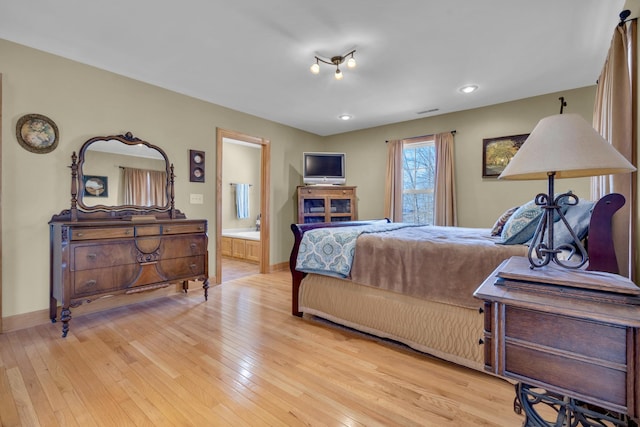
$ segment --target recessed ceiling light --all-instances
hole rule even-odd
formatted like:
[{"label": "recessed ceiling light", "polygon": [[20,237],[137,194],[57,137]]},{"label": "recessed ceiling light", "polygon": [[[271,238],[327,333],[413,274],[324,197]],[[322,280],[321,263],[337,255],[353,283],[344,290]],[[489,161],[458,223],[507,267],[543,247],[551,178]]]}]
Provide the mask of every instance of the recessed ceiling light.
[{"label": "recessed ceiling light", "polygon": [[352,117],[352,116],[347,114],[343,114],[339,116],[338,117],[338,118],[344,121],[350,120]]},{"label": "recessed ceiling light", "polygon": [[477,90],[479,86],[475,85],[467,85],[462,87],[458,90],[461,92],[467,94],[471,93]]}]

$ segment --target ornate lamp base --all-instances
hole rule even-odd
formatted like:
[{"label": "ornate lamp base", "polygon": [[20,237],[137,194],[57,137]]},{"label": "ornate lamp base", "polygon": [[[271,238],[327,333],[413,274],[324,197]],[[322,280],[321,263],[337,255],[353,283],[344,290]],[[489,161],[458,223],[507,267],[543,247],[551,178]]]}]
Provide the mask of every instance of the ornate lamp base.
[{"label": "ornate lamp base", "polygon": [[519,382],[516,386],[516,397],[514,401],[514,411],[519,414],[525,413],[524,427],[575,427],[579,426],[590,427],[638,427],[638,423],[624,414],[616,413],[578,400],[553,393]]}]

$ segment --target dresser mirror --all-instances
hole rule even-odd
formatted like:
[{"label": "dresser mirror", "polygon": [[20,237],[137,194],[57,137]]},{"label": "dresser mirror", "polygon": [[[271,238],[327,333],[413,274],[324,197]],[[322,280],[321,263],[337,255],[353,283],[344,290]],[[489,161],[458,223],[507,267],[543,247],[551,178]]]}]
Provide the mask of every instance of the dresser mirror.
[{"label": "dresser mirror", "polygon": [[177,218],[184,215],[174,209],[174,180],[173,167],[164,151],[159,147],[136,137],[129,132],[123,135],[99,136],[87,140],[81,147],[77,156],[74,151],[72,162],[71,208],[68,212],[71,220],[98,218],[130,218],[144,215],[159,218]]},{"label": "dresser mirror", "polygon": [[81,146],[78,155],[74,152],[71,157],[71,207],[52,217],[50,221],[50,318],[54,323],[59,318],[62,322],[62,337],[67,336],[72,307],[108,296],[144,292],[178,284],[184,293],[189,289],[189,282],[200,281],[207,300],[209,285],[207,219],[189,219],[174,207],[174,179],[173,166],[161,148],[127,133],[122,135],[93,137]]},{"label": "dresser mirror", "polygon": [[[78,170],[79,179],[78,204],[81,209],[88,210],[96,208],[118,208],[129,205],[137,207],[152,208],[163,210],[168,209],[168,179],[170,174],[168,159],[162,150],[144,141],[131,141],[110,137],[106,139],[100,137],[91,139],[81,148],[79,157]],[[153,186],[153,182],[149,183],[153,178],[162,179],[162,183],[156,183],[157,192],[148,191],[137,200],[131,202],[131,197],[127,197],[126,172],[133,170],[148,172],[154,171],[159,173],[149,173],[137,177],[143,185],[142,179]]]}]

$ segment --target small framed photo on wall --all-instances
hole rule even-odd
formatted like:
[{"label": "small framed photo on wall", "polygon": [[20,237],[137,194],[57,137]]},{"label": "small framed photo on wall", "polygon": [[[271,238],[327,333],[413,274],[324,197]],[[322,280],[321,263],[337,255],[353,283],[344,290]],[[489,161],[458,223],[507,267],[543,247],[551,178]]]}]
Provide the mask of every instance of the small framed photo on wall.
[{"label": "small framed photo on wall", "polygon": [[483,139],[482,158],[482,178],[491,178],[498,177],[528,137],[530,134],[521,134],[517,135]]}]

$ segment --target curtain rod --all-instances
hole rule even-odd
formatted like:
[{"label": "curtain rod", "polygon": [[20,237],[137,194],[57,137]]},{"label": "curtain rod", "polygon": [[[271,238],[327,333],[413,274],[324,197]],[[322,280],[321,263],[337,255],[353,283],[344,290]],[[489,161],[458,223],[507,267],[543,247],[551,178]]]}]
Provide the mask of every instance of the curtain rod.
[{"label": "curtain rod", "polygon": [[[424,135],[407,138],[402,138],[402,140],[409,139],[423,138],[424,137],[432,136],[435,134],[426,134],[428,135]],[[449,132],[455,135],[457,131],[455,130],[453,130]],[[385,140],[385,143],[388,143],[389,141],[390,140]]]},{"label": "curtain rod", "polygon": [[626,22],[635,20],[639,19],[637,17],[628,19],[627,18],[631,15],[631,11],[627,9],[622,11],[621,11],[619,15],[620,21],[618,25],[619,26],[623,26]]},{"label": "curtain rod", "polygon": [[[239,183],[230,183],[231,186],[235,185],[239,185]],[[248,184],[250,187],[254,185],[252,184]]]}]

